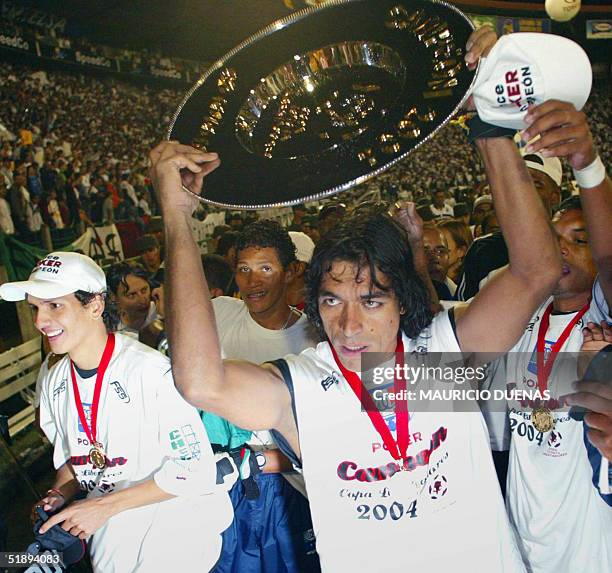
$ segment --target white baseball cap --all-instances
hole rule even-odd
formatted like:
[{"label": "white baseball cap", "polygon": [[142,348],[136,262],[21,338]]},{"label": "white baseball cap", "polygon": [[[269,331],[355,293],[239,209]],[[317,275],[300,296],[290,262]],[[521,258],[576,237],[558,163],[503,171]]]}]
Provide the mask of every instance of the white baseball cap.
[{"label": "white baseball cap", "polygon": [[315,245],[311,238],[303,232],[289,231],[290,237],[296,248],[296,258],[300,261],[309,263],[312,257],[314,251]]},{"label": "white baseball cap", "polygon": [[101,293],[106,291],[106,277],[101,268],[90,258],[79,253],[61,252],[52,252],[40,261],[36,265],[27,281],[13,282],[0,285],[0,298],[9,301],[17,301],[24,300],[28,294],[38,298],[47,300],[64,296],[80,290],[90,293]]},{"label": "white baseball cap", "polygon": [[516,130],[525,128],[524,117],[530,105],[538,105],[552,98],[571,103],[579,110],[584,106],[590,93],[592,82],[592,68],[586,53],[579,45],[564,37],[542,33],[513,33],[499,39],[487,57],[483,59],[472,94],[479,117],[485,122],[498,126]]}]

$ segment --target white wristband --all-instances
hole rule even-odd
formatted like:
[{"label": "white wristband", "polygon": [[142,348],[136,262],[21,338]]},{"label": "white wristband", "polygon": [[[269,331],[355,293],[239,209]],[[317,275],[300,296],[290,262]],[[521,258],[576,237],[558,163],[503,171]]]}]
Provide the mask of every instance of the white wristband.
[{"label": "white wristband", "polygon": [[588,166],[580,170],[573,170],[574,177],[579,187],[585,189],[595,187],[602,183],[606,177],[606,169],[601,159],[598,155],[595,160]]}]

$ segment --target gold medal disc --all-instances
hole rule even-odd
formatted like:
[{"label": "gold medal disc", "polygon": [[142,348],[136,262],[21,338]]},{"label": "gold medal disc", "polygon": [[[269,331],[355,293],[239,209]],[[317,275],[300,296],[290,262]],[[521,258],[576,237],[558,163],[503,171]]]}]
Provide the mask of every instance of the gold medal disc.
[{"label": "gold medal disc", "polygon": [[554,417],[550,410],[546,408],[535,408],[531,414],[531,421],[536,429],[540,432],[544,433],[552,430],[555,424]]},{"label": "gold medal disc", "polygon": [[106,458],[104,453],[100,446],[96,445],[89,451],[89,456],[92,463],[97,469],[103,469],[106,465]]}]

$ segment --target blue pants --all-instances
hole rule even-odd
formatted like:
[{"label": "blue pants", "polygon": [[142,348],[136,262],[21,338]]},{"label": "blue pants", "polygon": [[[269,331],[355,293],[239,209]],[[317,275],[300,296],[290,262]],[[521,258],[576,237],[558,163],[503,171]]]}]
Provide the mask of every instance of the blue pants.
[{"label": "blue pants", "polygon": [[230,491],[230,496],[234,509],[234,520],[230,526],[223,534],[223,546],[220,558],[213,572],[218,573],[319,573],[320,569],[318,556],[315,549],[315,543],[308,501],[278,473],[262,474],[254,476],[261,493],[257,499],[251,500],[245,498],[242,484],[239,480]]}]

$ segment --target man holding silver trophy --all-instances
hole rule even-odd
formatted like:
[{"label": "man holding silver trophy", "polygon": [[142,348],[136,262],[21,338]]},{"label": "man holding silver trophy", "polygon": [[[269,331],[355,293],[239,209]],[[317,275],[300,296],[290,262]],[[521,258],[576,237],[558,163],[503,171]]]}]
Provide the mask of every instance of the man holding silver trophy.
[{"label": "man holding silver trophy", "polygon": [[[361,378],[365,355],[375,352],[390,354],[447,352],[508,352],[521,336],[531,316],[557,283],[561,270],[560,252],[546,213],[512,137],[527,126],[524,116],[531,110],[530,140],[540,134],[550,155],[569,156],[568,143],[590,137],[588,129],[568,133],[559,113],[582,125],[570,112],[584,105],[590,89],[590,66],[583,52],[568,40],[548,36],[544,42],[533,34],[514,35],[498,42],[492,32],[483,28],[468,36],[465,54],[455,43],[444,15],[422,13],[423,2],[416,9],[390,3],[382,21],[387,30],[413,35],[418,49],[430,50],[433,68],[416,106],[409,89],[396,91],[407,99],[379,97],[407,74],[395,51],[380,43],[342,39],[317,50],[309,46],[251,88],[238,65],[240,51],[255,49],[265,34],[216,63],[187,96],[174,119],[168,138],[150,153],[151,174],[163,212],[166,237],[169,306],[168,325],[175,384],[188,402],[250,430],[272,429],[277,442],[305,478],[322,571],[397,571],[420,566],[429,570],[546,571],[532,567],[508,521],[492,463],[486,426],[479,413],[411,411],[410,400],[396,403],[390,417],[376,409]],[[449,118],[466,102],[478,115],[468,122],[471,139],[484,161],[498,219],[508,245],[510,264],[470,302],[432,316],[426,288],[417,276],[403,228],[385,214],[356,213],[338,224],[317,244],[308,274],[306,312],[325,341],[301,354],[261,365],[222,360],[210,297],[188,221],[200,195],[210,203],[246,208],[289,204],[333,194],[382,171],[435,133],[433,118]],[[604,519],[601,526],[609,529],[585,570],[607,571],[612,527]],[[238,193],[240,174],[252,169],[252,185]],[[478,80],[468,74],[485,55]],[[233,104],[231,95],[243,91],[247,100]],[[590,173],[598,169],[590,163],[576,168]],[[330,13],[348,3],[330,3]],[[393,388],[402,388],[401,376],[396,377]],[[565,69],[560,71],[552,60],[562,61]],[[604,173],[597,185],[609,185]],[[351,68],[358,79],[346,80]],[[553,55],[545,42],[554,42]],[[503,328],[494,328],[503,315]]]}]

